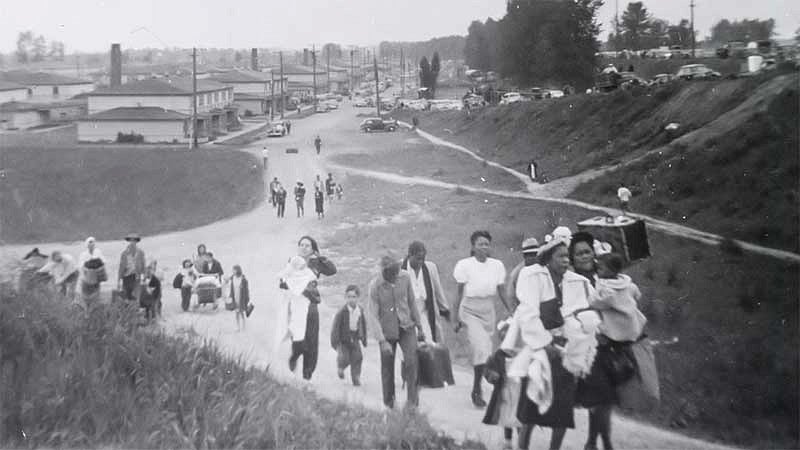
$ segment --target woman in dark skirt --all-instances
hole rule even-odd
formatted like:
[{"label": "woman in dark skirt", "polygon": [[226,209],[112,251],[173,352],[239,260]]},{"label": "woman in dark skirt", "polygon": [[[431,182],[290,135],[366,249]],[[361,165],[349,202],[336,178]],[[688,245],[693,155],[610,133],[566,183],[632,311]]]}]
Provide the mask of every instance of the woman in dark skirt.
[{"label": "woman in dark skirt", "polygon": [[[319,341],[319,319],[318,304],[322,301],[315,280],[309,284],[304,293],[310,302],[307,314],[305,335],[301,344],[292,346],[292,354],[289,362],[291,371],[293,370],[298,358],[303,355],[303,378],[310,380],[317,365]],[[309,236],[302,236],[298,242],[298,255],[305,259],[308,268],[312,270],[318,279],[320,275],[333,276],[337,270],[333,262],[319,254],[319,248],[317,242]]]},{"label": "woman in dark skirt", "polygon": [[[612,449],[611,438],[611,414],[613,405],[617,402],[616,395],[616,389],[606,368],[614,357],[620,350],[616,343],[599,334],[597,353],[590,374],[585,378],[578,381],[576,396],[576,403],[589,410],[589,428],[588,437],[585,447],[588,450],[596,449],[598,435],[602,440],[604,449],[608,450]],[[569,248],[569,255],[571,264],[575,272],[585,277],[591,282],[592,286],[596,286],[597,274],[595,246],[595,241],[592,235],[586,231],[573,234]]]}]

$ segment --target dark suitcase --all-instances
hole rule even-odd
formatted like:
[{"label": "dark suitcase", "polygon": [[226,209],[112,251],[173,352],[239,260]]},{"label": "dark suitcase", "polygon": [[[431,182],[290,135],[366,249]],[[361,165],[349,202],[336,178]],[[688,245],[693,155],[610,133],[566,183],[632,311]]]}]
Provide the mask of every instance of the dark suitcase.
[{"label": "dark suitcase", "polygon": [[299,153],[299,149],[295,148],[287,148],[285,152],[285,153],[290,154],[297,154]]},{"label": "dark suitcase", "polygon": [[453,385],[454,381],[449,351],[445,346],[438,344],[431,344],[423,343],[417,348],[418,364],[418,385],[423,387],[434,388],[440,388],[446,385]]},{"label": "dark suitcase", "polygon": [[610,222],[606,217],[599,216],[579,222],[578,227],[579,231],[589,232],[597,240],[609,243],[614,251],[622,256],[627,264],[651,256],[645,222],[625,216],[613,218]]}]

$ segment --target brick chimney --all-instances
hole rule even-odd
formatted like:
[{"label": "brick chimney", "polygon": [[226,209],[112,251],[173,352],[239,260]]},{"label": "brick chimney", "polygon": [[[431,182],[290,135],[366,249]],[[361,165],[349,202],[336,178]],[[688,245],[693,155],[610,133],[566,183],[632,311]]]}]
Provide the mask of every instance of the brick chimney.
[{"label": "brick chimney", "polygon": [[258,55],[258,51],[257,48],[252,48],[251,51],[251,69],[254,71],[259,71]]},{"label": "brick chimney", "polygon": [[311,64],[310,61],[310,53],[308,49],[304,47],[303,52],[303,60],[302,64],[305,66],[309,66]]},{"label": "brick chimney", "polygon": [[122,58],[121,51],[119,43],[115,43],[111,45],[110,62],[111,66],[110,71],[110,87],[117,87],[121,85],[122,79]]}]

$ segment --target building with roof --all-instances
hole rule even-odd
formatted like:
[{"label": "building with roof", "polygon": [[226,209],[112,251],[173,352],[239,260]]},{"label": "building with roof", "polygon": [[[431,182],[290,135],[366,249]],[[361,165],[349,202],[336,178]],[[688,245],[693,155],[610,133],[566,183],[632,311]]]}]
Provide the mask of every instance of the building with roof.
[{"label": "building with roof", "polygon": [[[251,70],[237,69],[213,73],[210,73],[206,79],[219,82],[233,88],[235,102],[244,116],[257,115],[263,115],[269,113],[274,93],[276,111],[280,106],[281,81],[279,73],[262,72]],[[283,90],[285,102],[288,98],[288,93],[287,77],[284,76]]]},{"label": "building with roof", "polygon": [[95,87],[92,81],[69,77],[53,73],[39,72],[33,72],[22,70],[0,72],[0,81],[13,83],[26,87],[26,98],[20,100],[36,103],[43,103],[66,100],[80,94],[92,91]]},{"label": "building with roof", "polygon": [[15,83],[0,80],[0,104],[10,102],[27,100],[27,89],[25,86]]},{"label": "building with roof", "polygon": [[[104,141],[112,133],[109,129],[114,127],[118,128],[117,132],[138,134],[147,137],[175,136],[161,131],[166,125],[162,122],[170,122],[170,127],[182,116],[192,117],[193,86],[191,78],[162,78],[128,82],[117,86],[99,88],[87,94],[89,116],[85,121],[91,125],[79,124],[79,140],[84,141],[98,140],[101,135]],[[208,140],[240,127],[238,116],[238,109],[234,101],[233,88],[213,80],[205,79],[198,79],[196,100],[197,118],[197,132],[199,140]],[[191,132],[191,119],[183,138],[174,138],[167,141],[188,139]],[[165,111],[157,114],[157,110]]]},{"label": "building with roof", "polygon": [[[283,73],[287,83],[288,90],[290,93],[300,97],[311,96],[313,92],[314,79],[315,71],[312,66],[307,66],[296,64],[284,64]],[[318,64],[316,68],[316,79],[317,93],[327,92],[326,86],[327,80],[327,73],[322,66]],[[270,68],[277,74],[280,73],[280,66],[274,66]]]},{"label": "building with roof", "polygon": [[17,129],[25,129],[50,124],[66,123],[78,120],[86,116],[86,99],[71,99],[58,102],[39,103],[23,101],[11,101],[0,104],[0,129],[10,130]]},{"label": "building with roof", "polygon": [[141,135],[145,142],[154,143],[188,143],[191,138],[191,115],[158,107],[118,107],[109,110],[98,112],[89,116],[87,120],[78,122],[78,140],[86,142],[117,142],[120,133]]}]

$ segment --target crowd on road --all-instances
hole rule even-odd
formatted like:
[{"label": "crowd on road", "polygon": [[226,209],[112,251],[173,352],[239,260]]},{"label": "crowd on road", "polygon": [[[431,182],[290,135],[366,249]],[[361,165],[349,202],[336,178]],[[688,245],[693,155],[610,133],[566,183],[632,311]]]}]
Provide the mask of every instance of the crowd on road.
[{"label": "crowd on road", "polygon": [[[341,201],[344,193],[342,184],[335,181],[331,172],[324,181],[317,174],[313,184],[315,212],[318,219],[324,219],[325,203],[332,204],[335,199]],[[276,176],[269,184],[269,189],[270,193],[268,201],[276,211],[278,218],[285,218],[286,200],[289,193]],[[296,209],[296,213],[298,218],[304,217],[305,211],[305,197],[307,192],[304,181],[297,180],[293,190]]]}]

